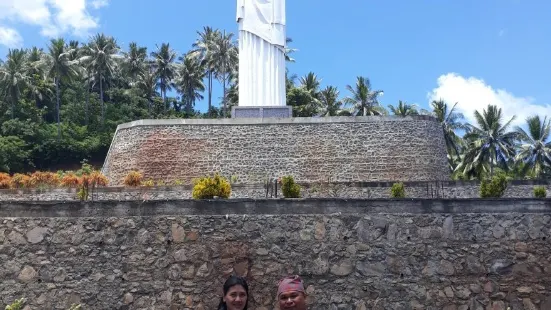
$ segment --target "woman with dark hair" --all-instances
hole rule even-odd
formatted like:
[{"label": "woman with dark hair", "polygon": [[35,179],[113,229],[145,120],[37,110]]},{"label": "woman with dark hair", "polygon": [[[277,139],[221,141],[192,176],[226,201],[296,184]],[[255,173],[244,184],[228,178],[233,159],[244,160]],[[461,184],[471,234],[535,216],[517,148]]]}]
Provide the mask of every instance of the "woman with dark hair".
[{"label": "woman with dark hair", "polygon": [[217,309],[220,310],[247,310],[248,300],[249,295],[248,290],[248,285],[245,279],[241,277],[234,276],[230,276],[224,284],[223,289],[224,294],[221,300]]}]

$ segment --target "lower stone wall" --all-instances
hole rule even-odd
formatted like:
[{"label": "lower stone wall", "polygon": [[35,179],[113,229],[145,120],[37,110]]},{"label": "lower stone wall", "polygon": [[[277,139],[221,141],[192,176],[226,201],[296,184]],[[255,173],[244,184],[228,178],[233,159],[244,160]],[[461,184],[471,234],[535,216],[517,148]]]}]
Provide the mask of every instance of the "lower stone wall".
[{"label": "lower stone wall", "polygon": [[[326,183],[311,183],[301,184],[302,188],[301,194],[302,198],[356,198],[369,199],[390,198],[392,182],[340,183]],[[91,195],[90,200],[155,200],[180,199],[191,199],[192,186],[159,186],[157,187],[111,187],[99,188]],[[480,183],[476,182],[405,182],[406,198],[447,198],[479,198]],[[77,201],[77,190],[73,188],[56,188],[54,189],[20,189],[0,190],[0,201]],[[281,188],[272,186],[267,190],[266,185],[260,184],[245,185],[241,184],[233,184],[231,198],[269,198],[282,197]],[[543,181],[510,181],[503,198],[534,198],[533,190],[537,186],[544,186],[549,193],[551,189],[551,182]]]},{"label": "lower stone wall", "polygon": [[221,293],[222,283],[229,274],[245,276],[251,285],[250,309],[264,310],[275,309],[276,281],[284,275],[297,274],[305,279],[311,309],[371,309],[484,310],[551,309],[551,243],[551,202],[544,200],[356,200],[323,199],[295,200],[233,200],[210,201],[158,201],[34,203],[26,202],[1,204],[0,212],[0,308],[17,298],[26,297],[31,309],[68,309],[72,303],[81,303],[84,309],[215,309]]}]

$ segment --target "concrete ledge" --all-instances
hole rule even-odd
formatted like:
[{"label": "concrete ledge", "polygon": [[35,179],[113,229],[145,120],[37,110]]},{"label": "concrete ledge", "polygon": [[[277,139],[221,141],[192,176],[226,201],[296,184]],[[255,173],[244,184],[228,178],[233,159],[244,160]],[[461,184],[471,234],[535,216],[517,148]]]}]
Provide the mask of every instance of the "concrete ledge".
[{"label": "concrete ledge", "polygon": [[[138,187],[116,186],[99,187],[93,191],[97,193],[134,192],[160,192],[173,191],[192,190],[193,185],[189,184],[183,185],[142,186]],[[359,188],[365,188],[392,187],[393,183],[401,181],[388,181],[386,182],[309,182],[311,183],[298,182],[303,188],[310,188],[318,186],[321,184]],[[422,188],[429,186],[459,187],[470,186],[479,186],[480,182],[476,180],[462,181],[448,180],[450,181],[420,181],[402,182],[407,190],[408,187]],[[29,194],[56,192],[62,192],[75,193],[79,190],[75,188],[56,187],[54,188],[27,188],[5,189],[0,189],[0,194],[14,194],[18,193]],[[507,185],[518,186],[524,186],[551,185],[551,180],[510,180]],[[255,183],[249,184],[235,183],[231,185],[232,189],[252,189],[265,188],[266,183]]]},{"label": "concrete ledge", "polygon": [[263,199],[197,200],[144,201],[106,202],[18,202],[0,203],[0,217],[12,218],[31,217],[37,218],[64,217],[117,217],[140,216],[213,215],[225,216],[236,215],[242,216],[263,214],[274,215],[325,214],[375,214],[379,213],[410,214],[446,213],[451,214],[480,213],[526,213],[551,214],[551,199],[336,199]]},{"label": "concrete ledge", "polygon": [[341,123],[355,123],[378,122],[400,122],[423,121],[429,121],[438,122],[435,117],[427,115],[416,115],[407,117],[393,116],[347,116],[325,117],[301,117],[279,118],[272,117],[264,118],[233,118],[211,119],[148,119],[138,120],[118,125],[117,130],[142,126],[169,126],[192,125],[260,125],[283,124],[297,125],[312,124]]}]

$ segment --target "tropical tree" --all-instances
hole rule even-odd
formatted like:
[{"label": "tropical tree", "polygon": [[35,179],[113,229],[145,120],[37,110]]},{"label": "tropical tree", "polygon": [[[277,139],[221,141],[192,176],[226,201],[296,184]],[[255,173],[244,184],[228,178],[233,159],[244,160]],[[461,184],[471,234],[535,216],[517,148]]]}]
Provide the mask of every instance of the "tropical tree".
[{"label": "tropical tree", "polygon": [[337,88],[333,86],[327,86],[326,88],[319,92],[319,96],[321,104],[321,110],[320,112],[321,116],[341,116],[350,115],[350,111],[343,109],[343,102],[339,98],[339,92]]},{"label": "tropical tree", "polygon": [[510,160],[515,156],[515,143],[519,133],[508,131],[511,123],[515,118],[514,116],[504,124],[503,119],[502,110],[494,105],[488,105],[487,109],[483,109],[482,115],[478,110],[474,112],[475,119],[478,126],[468,124],[468,131],[464,137],[467,144],[467,148],[462,162],[456,169],[460,171],[465,175],[481,178],[484,174],[489,172],[490,176],[493,176],[495,167],[499,167],[505,170],[509,169]]},{"label": "tropical tree", "polygon": [[29,74],[29,68],[27,60],[27,55],[25,51],[21,49],[9,49],[6,61],[0,65],[0,83],[4,96],[11,104],[11,119],[15,118],[15,110],[23,89],[31,84],[31,80]]},{"label": "tropical tree", "polygon": [[288,62],[294,63],[296,60],[293,58],[289,55],[297,51],[297,49],[291,48],[288,45],[288,44],[293,42],[293,39],[287,36],[286,41],[285,56],[285,60]]},{"label": "tropical tree", "polygon": [[346,89],[352,94],[344,99],[344,103],[348,105],[352,105],[353,113],[355,115],[382,115],[386,114],[385,108],[380,107],[378,100],[378,96],[383,94],[383,90],[374,90],[372,89],[370,80],[366,77],[358,76],[356,82],[355,86],[347,85]]},{"label": "tropical tree", "polygon": [[148,111],[150,118],[152,115],[153,101],[156,96],[158,96],[157,87],[157,83],[158,77],[155,71],[151,70],[145,70],[138,74],[135,87],[140,91],[142,95],[148,102]]},{"label": "tropical tree", "polygon": [[175,61],[177,57],[175,51],[171,49],[169,43],[162,43],[158,50],[150,54],[153,58],[153,65],[155,69],[155,72],[159,80],[157,85],[161,92],[165,106],[166,111],[166,94],[167,90],[172,90],[172,86],[174,85],[173,81],[176,75],[176,70]]},{"label": "tropical tree", "polygon": [[215,37],[214,41],[212,44],[210,54],[211,60],[214,64],[214,73],[216,78],[221,81],[223,88],[223,95],[222,99],[223,103],[223,114],[227,114],[226,84],[230,76],[230,74],[238,64],[239,60],[238,55],[238,49],[233,40],[233,33],[226,34],[225,32]]},{"label": "tropical tree", "polygon": [[212,107],[212,89],[214,73],[216,72],[216,65],[213,60],[212,51],[214,46],[217,39],[220,35],[220,31],[209,26],[203,28],[203,32],[197,32],[199,37],[192,45],[193,49],[190,54],[200,59],[201,64],[205,71],[207,79],[208,101],[208,110],[210,111]]},{"label": "tropical tree", "polygon": [[456,102],[449,110],[447,102],[440,100],[433,100],[431,104],[432,108],[432,114],[438,121],[441,124],[448,153],[450,156],[454,156],[456,159],[460,156],[463,145],[462,140],[455,131],[468,130],[468,126],[464,123],[460,121],[464,119],[463,114],[455,111],[457,104]]},{"label": "tropical tree", "polygon": [[48,47],[48,53],[44,59],[44,67],[46,68],[47,76],[53,79],[53,83],[55,84],[56,100],[56,113],[58,136],[59,140],[61,136],[60,113],[60,85],[61,81],[66,81],[68,82],[75,78],[79,74],[77,65],[77,61],[71,61],[71,56],[74,51],[68,48],[63,38],[56,39],[52,39]]},{"label": "tropical tree", "polygon": [[419,113],[417,105],[413,104],[411,105],[406,103],[401,100],[399,100],[398,104],[395,108],[393,105],[388,105],[389,108],[391,112],[395,115],[403,117],[413,115],[419,115]]},{"label": "tropical tree", "polygon": [[146,62],[147,58],[147,47],[139,47],[136,42],[132,42],[129,44],[129,48],[128,52],[123,52],[124,57],[122,65],[122,69],[125,75],[129,78],[131,83],[136,81],[136,80],[140,74],[147,70],[147,66]]},{"label": "tropical tree", "polygon": [[44,66],[44,59],[46,56],[42,48],[33,47],[27,51],[28,55],[27,61],[28,69],[27,73],[30,79],[29,89],[36,104],[36,107],[40,109],[44,100],[51,97],[53,93],[52,91],[53,87],[52,83],[48,82]]},{"label": "tropical tree", "polygon": [[116,41],[113,37],[100,33],[92,37],[89,43],[82,48],[82,55],[80,62],[89,70],[94,82],[99,84],[101,111],[101,116],[102,124],[105,120],[104,93],[104,86],[108,85],[111,79],[115,76],[116,72],[119,68],[119,62],[121,58],[119,54],[120,49]]},{"label": "tropical tree", "polygon": [[205,90],[205,86],[203,82],[205,72],[198,59],[189,54],[187,54],[180,57],[181,64],[178,68],[178,76],[176,79],[175,83],[178,90],[181,94],[185,109],[188,113],[191,112],[195,105],[196,100],[201,100],[204,98],[202,94]]},{"label": "tropical tree", "polygon": [[518,154],[515,159],[519,162],[523,164],[523,175],[529,173],[536,178],[541,178],[544,174],[551,166],[551,143],[548,141],[550,136],[551,126],[550,120],[548,120],[546,116],[543,120],[538,116],[531,116],[526,119],[527,131],[518,126],[515,129],[518,134],[521,141]]},{"label": "tropical tree", "polygon": [[302,87],[307,91],[309,91],[314,98],[319,99],[319,90],[321,82],[321,81],[317,75],[313,72],[309,72],[309,73],[299,79],[299,83],[301,87]]}]

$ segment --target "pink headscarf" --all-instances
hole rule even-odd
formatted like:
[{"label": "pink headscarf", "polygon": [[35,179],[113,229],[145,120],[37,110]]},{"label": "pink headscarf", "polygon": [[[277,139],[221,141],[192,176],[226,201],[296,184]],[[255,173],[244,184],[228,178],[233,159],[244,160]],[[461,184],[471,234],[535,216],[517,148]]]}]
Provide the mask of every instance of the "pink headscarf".
[{"label": "pink headscarf", "polygon": [[290,276],[286,277],[279,281],[278,288],[277,296],[278,296],[282,293],[292,291],[300,292],[305,293],[303,281],[302,280],[298,275],[293,275],[295,276]]}]

